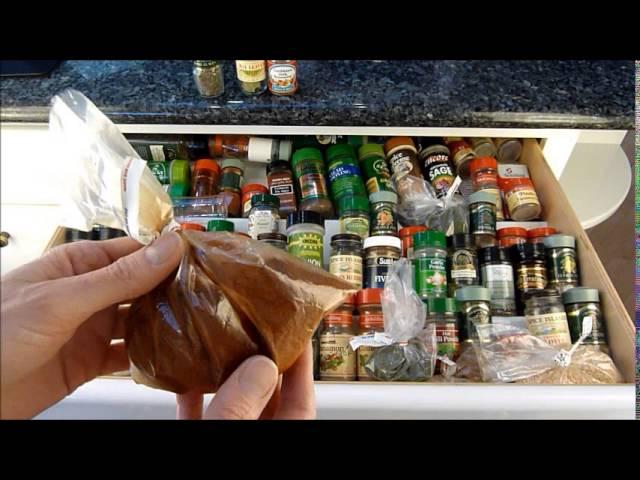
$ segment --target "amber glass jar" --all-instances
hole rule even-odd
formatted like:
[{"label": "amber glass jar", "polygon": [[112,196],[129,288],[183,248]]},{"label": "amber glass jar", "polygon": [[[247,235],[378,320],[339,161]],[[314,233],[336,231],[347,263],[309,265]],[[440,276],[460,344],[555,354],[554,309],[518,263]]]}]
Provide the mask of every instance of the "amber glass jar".
[{"label": "amber glass jar", "polygon": [[[374,334],[376,332],[384,332],[384,327],[383,314],[381,304],[381,299],[382,289],[377,288],[361,289],[357,295],[357,307],[359,315],[358,324],[358,335]],[[365,369],[365,365],[371,355],[377,347],[365,346],[360,346],[357,351],[357,372],[358,380],[365,381],[374,381],[374,379],[368,375]]]}]

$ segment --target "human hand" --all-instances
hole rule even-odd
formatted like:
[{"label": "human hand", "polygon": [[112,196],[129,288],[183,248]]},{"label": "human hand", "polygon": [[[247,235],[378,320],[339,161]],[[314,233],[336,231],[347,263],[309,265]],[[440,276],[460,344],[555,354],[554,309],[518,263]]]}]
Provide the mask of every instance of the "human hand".
[{"label": "human hand", "polygon": [[313,380],[313,371],[312,348],[310,343],[307,348],[290,369],[280,376],[276,366],[268,357],[256,355],[244,361],[219,389],[203,415],[203,395],[190,393],[177,396],[177,419],[225,419],[229,420],[270,419],[315,419],[315,394]]},{"label": "human hand", "polygon": [[30,418],[67,396],[84,383],[100,375],[126,370],[129,364],[123,341],[112,345],[112,340],[124,338],[124,316],[118,314],[118,304],[125,303],[150,291],[167,277],[179,264],[183,250],[182,242],[175,232],[162,236],[146,248],[130,237],[103,241],[86,241],[68,244],[55,248],[41,258],[14,270],[2,277],[1,308],[1,354],[0,358],[1,386],[0,417],[5,418]]}]

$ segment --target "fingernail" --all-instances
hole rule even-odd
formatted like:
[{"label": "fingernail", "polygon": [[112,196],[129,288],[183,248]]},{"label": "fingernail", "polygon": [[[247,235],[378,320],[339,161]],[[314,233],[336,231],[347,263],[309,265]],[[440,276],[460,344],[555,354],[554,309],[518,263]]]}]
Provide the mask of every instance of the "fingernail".
[{"label": "fingernail", "polygon": [[245,394],[251,398],[262,399],[271,393],[277,382],[278,376],[278,371],[276,365],[269,359],[263,356],[256,356],[246,361],[238,380],[240,387]]},{"label": "fingernail", "polygon": [[181,241],[176,233],[171,232],[161,236],[148,246],[145,250],[145,258],[153,265],[158,267],[170,259],[175,258],[175,251],[180,248],[180,241]]}]

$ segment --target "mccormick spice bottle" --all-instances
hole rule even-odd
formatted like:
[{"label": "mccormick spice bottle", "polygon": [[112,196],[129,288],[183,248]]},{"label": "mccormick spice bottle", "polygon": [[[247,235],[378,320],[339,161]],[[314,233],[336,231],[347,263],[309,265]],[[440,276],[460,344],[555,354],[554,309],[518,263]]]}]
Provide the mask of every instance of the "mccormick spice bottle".
[{"label": "mccormick spice bottle", "polygon": [[298,90],[297,69],[297,60],[267,60],[268,84],[268,90],[274,95],[285,96],[292,95]]},{"label": "mccormick spice bottle", "polygon": [[575,245],[575,237],[568,235],[555,234],[549,236],[544,239],[544,244],[546,251],[548,286],[551,288],[556,288],[561,294],[565,291],[578,286],[579,282],[579,271]]},{"label": "mccormick spice bottle", "polygon": [[356,334],[352,325],[355,300],[352,298],[340,308],[325,316],[319,340],[319,374],[320,380],[337,381],[351,381],[356,380],[356,355],[349,343],[352,337]]},{"label": "mccormick spice bottle", "polygon": [[426,138],[421,140],[421,149],[419,153],[419,157],[424,177],[431,185],[435,190],[437,198],[444,198],[454,181],[455,177],[454,171],[450,161],[449,153],[449,149],[440,138]]},{"label": "mccormick spice bottle", "polygon": [[329,182],[334,203],[338,208],[338,214],[341,215],[340,206],[341,200],[346,197],[362,197],[366,199],[367,194],[353,147],[348,144],[337,144],[328,148],[326,152],[328,176]]},{"label": "mccormick spice bottle", "polygon": [[291,164],[295,178],[298,183],[300,199],[299,206],[300,210],[306,210],[313,211],[321,215],[325,218],[333,218],[333,205],[329,197],[328,191],[325,179],[325,166],[322,153],[320,150],[313,148],[304,148],[297,151],[293,154]]},{"label": "mccormick spice bottle", "polygon": [[491,297],[491,293],[489,289],[479,286],[466,286],[456,290],[455,297],[458,305],[460,334],[462,341],[467,342],[471,342],[477,339],[477,333],[473,325],[488,324],[492,322],[492,314],[490,305]]},{"label": "mccormick spice bottle", "polygon": [[500,177],[499,180],[500,187],[503,191],[509,215],[512,220],[520,222],[530,221],[539,217],[541,212],[541,206],[533,184],[530,178],[504,178]]},{"label": "mccormick spice bottle", "polygon": [[402,257],[412,260],[413,258],[413,242],[414,234],[422,231],[426,231],[427,227],[423,225],[412,225],[400,229],[399,233],[402,243]]},{"label": "mccormick spice bottle", "polygon": [[419,182],[412,181],[408,176],[412,176],[422,181],[422,177],[419,162],[417,158],[417,150],[413,140],[409,137],[392,137],[385,143],[384,148],[391,171],[396,177],[395,181],[400,202],[412,201],[416,196],[423,193],[423,185]]},{"label": "mccormick spice bottle", "polygon": [[592,332],[582,343],[586,345],[598,345],[603,353],[608,353],[608,349],[606,335],[604,320],[601,312],[599,298],[599,293],[597,289],[582,287],[578,287],[567,290],[562,294],[562,298],[567,316],[572,343],[576,342],[582,334],[582,323],[585,317],[592,316]]},{"label": "mccormick spice bottle", "polygon": [[[381,299],[382,289],[374,288],[360,290],[357,294],[356,300],[359,316],[359,328],[358,335],[373,334],[376,332],[384,332],[384,322],[381,304]],[[365,370],[366,362],[377,347],[365,346],[360,346],[357,350],[357,372],[358,380],[363,381],[375,381]]]},{"label": "mccormick spice bottle", "polygon": [[289,162],[285,161],[275,161],[267,164],[267,179],[270,194],[276,196],[280,199],[280,214],[283,218],[297,210],[297,203],[293,177]]},{"label": "mccormick spice bottle", "polygon": [[264,185],[258,184],[246,184],[241,188],[242,198],[242,217],[247,218],[251,210],[251,200],[255,195],[260,194],[268,194],[268,189]]},{"label": "mccormick spice bottle", "polygon": [[451,297],[455,297],[455,291],[459,288],[470,285],[479,285],[480,278],[475,240],[472,234],[460,233],[447,238],[450,243],[447,260],[448,282],[448,292]]},{"label": "mccormick spice bottle", "polygon": [[365,144],[360,147],[358,151],[360,166],[363,176],[368,194],[370,195],[379,191],[384,191],[391,190],[390,179],[390,174],[385,157],[383,146],[378,144]]},{"label": "mccormick spice bottle", "polygon": [[520,243],[510,247],[510,253],[514,262],[518,303],[518,308],[519,312],[523,312],[525,301],[532,293],[543,290],[547,287],[547,275],[545,263],[545,247],[541,244]]},{"label": "mccormick spice bottle", "polygon": [[[456,300],[453,298],[432,298],[427,301],[427,311],[426,324],[435,324],[435,330],[437,345],[437,351],[439,356],[447,356],[450,360],[454,360],[458,357],[460,350],[459,328],[456,315],[457,309]],[[436,359],[435,373],[442,373],[441,364],[441,360]]]},{"label": "mccormick spice bottle", "polygon": [[469,143],[461,137],[445,137],[444,142],[449,149],[453,164],[458,175],[463,178],[469,178],[469,164],[472,159],[475,158],[475,153]]},{"label": "mccormick spice bottle", "polygon": [[502,198],[501,200],[501,192],[498,185],[497,162],[495,158],[489,157],[479,157],[471,160],[469,168],[473,187],[475,192],[482,191],[487,192],[493,195],[495,199],[496,209],[496,221],[504,221]]},{"label": "mccormick spice bottle", "polygon": [[413,262],[415,278],[414,282],[416,293],[423,299],[438,297],[446,297],[447,293],[446,259],[447,259],[446,238],[443,232],[436,230],[427,230],[429,231],[419,232],[414,235],[414,243]]}]

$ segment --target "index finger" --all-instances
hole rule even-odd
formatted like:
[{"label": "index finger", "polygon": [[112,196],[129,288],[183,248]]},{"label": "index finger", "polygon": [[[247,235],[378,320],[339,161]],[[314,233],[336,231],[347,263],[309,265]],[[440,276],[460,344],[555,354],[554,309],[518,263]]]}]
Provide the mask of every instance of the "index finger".
[{"label": "index finger", "polygon": [[282,386],[280,395],[279,408],[275,418],[280,419],[314,419],[316,415],[315,393],[313,375],[313,349],[310,341],[307,347],[292,367],[283,374]]}]

